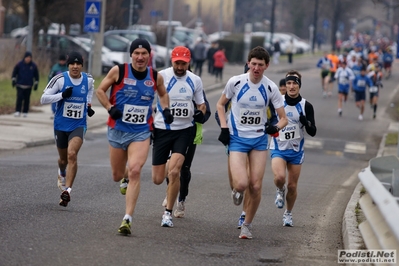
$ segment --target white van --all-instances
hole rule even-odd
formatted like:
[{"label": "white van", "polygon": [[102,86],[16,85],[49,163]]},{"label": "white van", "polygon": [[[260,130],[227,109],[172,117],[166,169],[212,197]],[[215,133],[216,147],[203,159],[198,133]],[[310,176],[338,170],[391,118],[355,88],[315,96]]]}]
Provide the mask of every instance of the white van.
[{"label": "white van", "polygon": [[[183,26],[181,22],[179,21],[170,21],[171,26],[174,27],[181,27]],[[157,26],[169,26],[169,21],[167,20],[161,20],[163,21],[158,21],[157,24]]]}]

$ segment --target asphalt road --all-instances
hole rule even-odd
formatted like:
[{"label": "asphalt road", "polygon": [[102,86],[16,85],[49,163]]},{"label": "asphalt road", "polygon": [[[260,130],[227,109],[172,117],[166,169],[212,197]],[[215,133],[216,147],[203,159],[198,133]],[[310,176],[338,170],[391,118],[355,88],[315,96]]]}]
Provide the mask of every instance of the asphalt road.
[{"label": "asphalt road", "polygon": [[[367,106],[364,121],[357,121],[358,112],[351,98],[344,107],[343,117],[338,117],[336,94],[330,98],[322,99],[318,69],[303,71],[301,94],[314,105],[318,132],[315,138],[307,137],[306,156],[298,186],[299,193],[293,214],[294,228],[282,227],[282,211],[274,206],[274,186],[269,162],[266,171],[261,203],[253,224],[253,240],[241,240],[236,225],[242,208],[234,206],[230,197],[224,148],[217,140],[219,130],[213,118],[205,125],[204,142],[197,150],[192,169],[192,178],[185,217],[180,219],[174,218],[175,228],[164,228],[160,226],[163,209],[161,204],[165,194],[165,185],[155,186],[151,180],[151,152],[143,170],[141,192],[133,219],[132,233],[131,237],[118,236],[117,231],[124,214],[124,198],[119,192],[118,183],[112,182],[105,128],[87,133],[85,143],[79,155],[79,168],[68,208],[58,206],[60,192],[56,186],[57,166],[57,154],[54,145],[0,152],[0,265],[337,265],[337,250],[343,248],[341,232],[342,218],[347,203],[358,181],[356,174],[376,155],[380,141],[389,121],[385,113],[385,106],[388,106],[397,82],[396,76],[384,83],[384,89],[381,93],[380,106],[377,119],[372,119],[371,109]],[[212,108],[216,105],[221,89],[207,94]],[[269,78],[277,81],[282,77],[270,73]]]}]

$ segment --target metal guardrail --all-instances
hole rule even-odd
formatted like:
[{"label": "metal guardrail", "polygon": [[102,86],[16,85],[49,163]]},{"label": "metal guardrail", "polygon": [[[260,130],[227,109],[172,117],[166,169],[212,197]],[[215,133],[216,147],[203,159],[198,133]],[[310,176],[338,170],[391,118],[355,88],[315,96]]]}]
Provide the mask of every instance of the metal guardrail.
[{"label": "metal guardrail", "polygon": [[399,250],[399,159],[395,156],[388,156],[384,157],[378,157],[370,160],[369,166],[361,171],[358,176],[367,193],[360,198],[359,203],[366,219],[359,226],[360,231],[367,248],[368,249],[394,249]]}]

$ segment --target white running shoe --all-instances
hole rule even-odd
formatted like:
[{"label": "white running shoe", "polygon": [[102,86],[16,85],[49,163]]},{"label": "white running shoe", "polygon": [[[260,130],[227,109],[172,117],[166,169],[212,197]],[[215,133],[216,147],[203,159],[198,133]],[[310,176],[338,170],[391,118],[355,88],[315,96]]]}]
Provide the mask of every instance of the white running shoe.
[{"label": "white running shoe", "polygon": [[58,173],[57,184],[58,188],[63,192],[65,189],[66,181],[66,177],[61,175],[60,169],[58,169]]},{"label": "white running shoe", "polygon": [[361,115],[360,114],[358,118],[361,122],[363,120],[363,116]]},{"label": "white running shoe", "polygon": [[14,117],[19,117],[20,116],[20,112],[15,112],[14,115]]},{"label": "white running shoe", "polygon": [[276,207],[280,209],[284,207],[285,203],[285,187],[283,187],[283,189],[276,188],[276,190],[275,203]]},{"label": "white running shoe", "polygon": [[241,231],[239,237],[241,239],[252,239],[251,226],[246,224],[242,224],[241,229]]},{"label": "white running shoe", "polygon": [[167,206],[167,197],[165,197],[162,203],[162,206],[165,207]]},{"label": "white running shoe", "polygon": [[174,226],[172,221],[172,217],[170,212],[165,211],[162,217],[162,219],[161,226],[164,227],[172,227]]},{"label": "white running shoe", "polygon": [[239,205],[240,205],[243,199],[243,193],[241,192],[239,192],[234,189],[233,188],[231,196],[232,194],[233,203],[238,206]]},{"label": "white running shoe", "polygon": [[283,216],[283,226],[292,227],[293,227],[292,214],[293,213],[289,213],[285,212]]},{"label": "white running shoe", "polygon": [[178,200],[177,202],[177,206],[175,212],[174,210],[174,215],[176,218],[180,218],[184,217],[185,213],[185,202],[183,201],[179,202]]}]

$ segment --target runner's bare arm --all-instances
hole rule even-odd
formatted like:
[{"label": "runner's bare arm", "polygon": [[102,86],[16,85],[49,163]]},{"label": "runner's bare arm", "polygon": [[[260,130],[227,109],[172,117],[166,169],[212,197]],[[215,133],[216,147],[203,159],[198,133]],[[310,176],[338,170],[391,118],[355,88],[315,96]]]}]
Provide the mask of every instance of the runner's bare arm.
[{"label": "runner's bare arm", "polygon": [[108,72],[106,76],[101,82],[96,91],[96,95],[99,101],[103,106],[107,110],[109,110],[112,106],[110,102],[106,93],[109,88],[116,82],[118,81],[119,77],[119,68],[116,64],[116,66],[112,67],[110,71]]},{"label": "runner's bare arm", "polygon": [[164,80],[162,76],[158,72],[157,79],[157,93],[158,93],[162,109],[169,108],[169,96],[164,85]]}]

